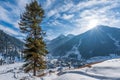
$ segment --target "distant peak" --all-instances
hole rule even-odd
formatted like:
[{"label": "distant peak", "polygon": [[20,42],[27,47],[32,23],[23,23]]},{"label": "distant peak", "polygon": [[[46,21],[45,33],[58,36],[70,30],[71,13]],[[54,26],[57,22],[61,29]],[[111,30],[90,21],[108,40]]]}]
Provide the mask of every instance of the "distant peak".
[{"label": "distant peak", "polygon": [[57,37],[62,38],[66,37],[64,36],[66,35],[61,34]]},{"label": "distant peak", "polygon": [[112,27],[104,25],[99,25],[95,27],[90,30],[95,30],[98,29],[96,30],[108,28],[112,28]]},{"label": "distant peak", "polygon": [[73,34],[69,34],[66,36],[75,36]]},{"label": "distant peak", "polygon": [[99,25],[97,26],[95,27],[109,27],[111,26],[103,25]]},{"label": "distant peak", "polygon": [[73,37],[75,35],[71,34],[68,34],[67,37]]}]

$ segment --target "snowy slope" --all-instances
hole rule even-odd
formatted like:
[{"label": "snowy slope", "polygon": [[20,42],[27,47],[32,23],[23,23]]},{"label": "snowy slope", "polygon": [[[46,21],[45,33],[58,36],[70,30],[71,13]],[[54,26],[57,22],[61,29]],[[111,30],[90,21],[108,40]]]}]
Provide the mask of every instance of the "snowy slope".
[{"label": "snowy slope", "polygon": [[103,56],[107,56],[111,54],[115,54],[120,55],[120,29],[118,28],[117,28],[101,25],[97,26],[96,27],[91,29],[84,33],[79,35],[76,35],[62,44],[58,46],[54,46],[56,47],[54,49],[52,46],[56,45],[58,45],[61,41],[65,41],[65,39],[63,40],[57,39],[60,41],[56,42],[50,44],[53,45],[49,47],[51,47],[53,48],[52,51],[53,52],[49,51],[51,52],[53,57],[59,56],[63,57],[68,56],[66,57],[70,56],[71,57],[70,53],[71,54],[73,54],[78,55],[78,59],[79,57],[81,58],[82,56],[82,58],[87,60],[88,59],[94,57]]},{"label": "snowy slope", "polygon": [[111,59],[113,60],[108,60],[101,63],[99,63],[94,65],[93,64],[91,68],[86,67],[86,68],[79,69],[66,71],[63,73],[64,74],[60,76],[56,79],[54,80],[120,80],[120,59]]},{"label": "snowy slope", "polygon": [[20,67],[20,65],[21,67],[23,63],[14,63],[16,64],[12,64],[0,66],[0,80],[20,80],[15,78],[18,77],[17,73]]},{"label": "snowy slope", "polygon": [[20,80],[21,78],[25,78],[25,80],[120,80],[120,58],[116,59],[113,59],[109,60],[99,63],[92,65],[90,66],[92,67],[87,67],[76,69],[66,70],[61,73],[58,76],[57,74],[58,72],[53,73],[45,75],[46,76],[39,78],[41,77],[36,77],[30,76],[30,74],[25,73],[21,70],[19,68],[24,64],[22,63],[18,63],[12,64],[1,66],[0,67],[0,80]]},{"label": "snowy slope", "polygon": [[15,63],[13,64],[12,64],[0,66],[0,80],[52,80],[56,78],[58,76],[56,74],[50,73],[52,74],[47,74],[46,76],[39,78],[41,77],[35,77],[31,75],[33,74],[29,73],[24,73],[23,69],[22,71],[22,65],[25,63]]}]

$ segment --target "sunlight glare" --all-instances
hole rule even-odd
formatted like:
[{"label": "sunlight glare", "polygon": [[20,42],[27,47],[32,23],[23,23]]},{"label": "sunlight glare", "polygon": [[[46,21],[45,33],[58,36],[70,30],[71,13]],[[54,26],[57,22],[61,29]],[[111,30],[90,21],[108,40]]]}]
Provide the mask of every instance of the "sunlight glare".
[{"label": "sunlight glare", "polygon": [[99,21],[97,19],[93,19],[88,22],[88,27],[87,25],[88,29],[91,29],[97,26]]}]

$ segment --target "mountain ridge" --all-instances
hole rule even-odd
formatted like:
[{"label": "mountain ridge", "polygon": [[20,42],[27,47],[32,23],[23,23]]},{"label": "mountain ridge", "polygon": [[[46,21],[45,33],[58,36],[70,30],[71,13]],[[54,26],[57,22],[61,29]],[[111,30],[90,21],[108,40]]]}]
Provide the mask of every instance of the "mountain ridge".
[{"label": "mountain ridge", "polygon": [[[118,54],[119,56],[120,52],[120,49],[116,47],[119,47],[120,45],[120,36],[119,38],[120,33],[120,29],[118,28],[111,27],[107,26],[99,25],[101,26],[98,26],[82,34],[75,36],[72,38],[68,40],[63,44],[57,47],[50,52],[53,56],[64,56],[68,57],[70,55],[67,54],[76,54],[77,53],[73,53],[73,52],[77,52],[78,55],[78,50],[79,52],[79,53],[81,56],[82,57],[87,58],[85,59],[97,56],[104,56],[114,53],[114,54]],[[58,42],[56,43],[52,43],[55,44],[60,43]],[[67,56],[65,55],[69,55]]]},{"label": "mountain ridge", "polygon": [[11,36],[3,31],[1,29],[0,31],[0,54],[1,52],[0,56],[2,56],[2,59],[7,60],[8,60],[8,58],[11,60],[15,60],[15,57],[20,58],[20,55],[22,54],[20,54],[23,48],[24,44],[23,42],[16,38],[12,36]]}]

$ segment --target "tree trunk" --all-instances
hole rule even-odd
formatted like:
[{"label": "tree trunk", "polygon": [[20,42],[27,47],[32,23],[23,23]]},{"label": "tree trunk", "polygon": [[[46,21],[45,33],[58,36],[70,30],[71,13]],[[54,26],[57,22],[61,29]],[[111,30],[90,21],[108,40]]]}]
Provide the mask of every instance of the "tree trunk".
[{"label": "tree trunk", "polygon": [[36,60],[34,60],[34,65],[33,72],[33,76],[36,76]]}]

